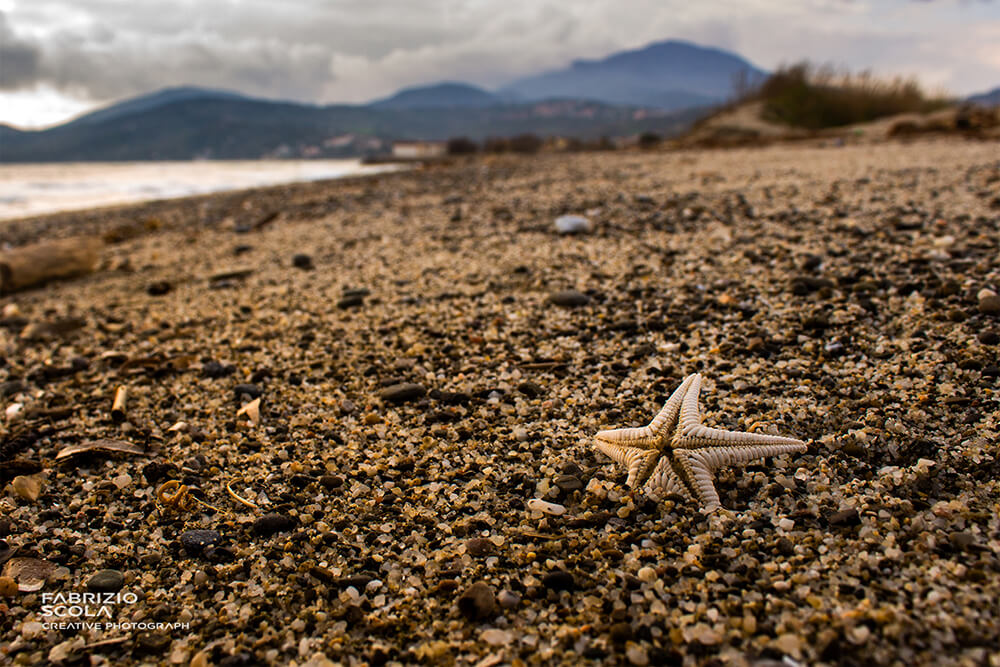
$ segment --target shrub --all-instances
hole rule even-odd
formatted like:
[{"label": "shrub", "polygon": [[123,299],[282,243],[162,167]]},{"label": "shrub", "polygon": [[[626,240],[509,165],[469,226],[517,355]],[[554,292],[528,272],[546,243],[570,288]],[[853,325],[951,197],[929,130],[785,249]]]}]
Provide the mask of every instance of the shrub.
[{"label": "shrub", "polygon": [[743,93],[742,101],[763,101],[763,114],[765,118],[798,127],[815,130],[871,121],[882,117],[909,112],[927,113],[949,105],[949,100],[939,97],[929,97],[914,80],[898,78],[887,80],[879,79],[867,72],[856,75],[839,73],[829,66],[817,68],[807,63],[781,67],[758,86]]},{"label": "shrub", "polygon": [[543,144],[543,140],[537,136],[532,134],[522,134],[508,139],[509,150],[518,153],[535,153],[539,151]]},{"label": "shrub", "polygon": [[475,142],[466,137],[453,137],[448,140],[446,150],[449,155],[464,155],[476,153],[479,148]]},{"label": "shrub", "polygon": [[658,134],[651,132],[642,132],[638,138],[638,144],[639,148],[646,149],[656,148],[662,141],[662,137]]}]

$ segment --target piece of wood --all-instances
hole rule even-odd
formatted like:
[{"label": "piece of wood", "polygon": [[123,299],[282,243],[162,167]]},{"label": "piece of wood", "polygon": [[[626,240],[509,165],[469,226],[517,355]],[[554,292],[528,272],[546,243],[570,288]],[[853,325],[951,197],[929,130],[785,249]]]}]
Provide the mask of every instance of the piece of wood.
[{"label": "piece of wood", "polygon": [[8,293],[34,286],[42,285],[48,282],[88,274],[95,270],[99,262],[103,241],[96,237],[79,237],[28,245],[0,252],[0,293]]}]

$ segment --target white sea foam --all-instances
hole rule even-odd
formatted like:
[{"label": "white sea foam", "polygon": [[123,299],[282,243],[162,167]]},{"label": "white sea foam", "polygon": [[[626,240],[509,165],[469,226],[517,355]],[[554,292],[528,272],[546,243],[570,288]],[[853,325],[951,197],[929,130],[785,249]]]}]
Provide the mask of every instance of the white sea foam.
[{"label": "white sea foam", "polygon": [[0,164],[0,219],[9,219],[55,212],[179,197],[286,183],[321,180],[384,171],[396,167],[363,165],[357,160],[337,160],[293,161],[262,160],[258,161],[210,161],[174,162],[16,164]]}]

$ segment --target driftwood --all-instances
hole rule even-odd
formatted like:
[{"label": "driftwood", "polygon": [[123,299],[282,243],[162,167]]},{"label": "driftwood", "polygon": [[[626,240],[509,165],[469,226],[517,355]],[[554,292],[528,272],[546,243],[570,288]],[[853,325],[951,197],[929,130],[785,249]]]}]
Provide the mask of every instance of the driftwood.
[{"label": "driftwood", "polygon": [[51,281],[83,275],[93,272],[98,264],[103,241],[95,237],[79,237],[41,243],[0,251],[0,293],[7,293],[44,284]]}]

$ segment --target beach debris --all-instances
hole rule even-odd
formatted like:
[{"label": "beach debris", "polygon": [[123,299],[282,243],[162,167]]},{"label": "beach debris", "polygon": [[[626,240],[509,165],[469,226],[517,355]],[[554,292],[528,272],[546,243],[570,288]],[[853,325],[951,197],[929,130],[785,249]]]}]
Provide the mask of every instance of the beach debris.
[{"label": "beach debris", "polygon": [[720,509],[721,503],[713,483],[713,473],[721,467],[739,465],[781,454],[806,451],[806,444],[801,440],[773,435],[728,431],[702,426],[698,400],[702,379],[700,374],[691,374],[677,388],[650,424],[640,428],[626,428],[601,431],[595,435],[595,444],[598,449],[626,468],[628,472],[626,484],[634,490],[640,488],[654,500],[673,494],[697,501],[706,513]]},{"label": "beach debris", "polygon": [[42,478],[38,475],[18,475],[11,480],[10,485],[12,492],[23,499],[32,502],[36,502],[41,493],[42,485]]},{"label": "beach debris", "polygon": [[258,509],[258,506],[252,502],[238,495],[232,488],[231,482],[226,484],[226,490],[230,497],[242,504],[253,509]]},{"label": "beach debris", "polygon": [[77,455],[89,452],[104,452],[134,454],[147,454],[146,450],[139,446],[125,441],[112,439],[102,439],[84,443],[66,446],[56,454],[56,460],[62,460]]},{"label": "beach debris", "polygon": [[128,391],[126,386],[120,385],[116,390],[111,411],[111,417],[116,422],[123,422],[126,418],[126,403]]},{"label": "beach debris", "polygon": [[555,225],[557,232],[564,235],[575,234],[582,234],[590,232],[592,228],[592,223],[588,218],[577,215],[563,215],[556,218]]},{"label": "beach debris", "polygon": [[9,560],[4,566],[2,576],[11,578],[16,581],[19,592],[25,593],[39,591],[49,580],[70,574],[67,569],[44,559],[29,557],[16,557]]},{"label": "beach debris", "polygon": [[39,286],[52,281],[71,278],[91,273],[97,268],[104,243],[99,237],[77,237],[28,245],[0,252],[0,293],[9,293],[31,287]]},{"label": "beach debris", "polygon": [[156,491],[156,497],[158,504],[176,512],[188,512],[194,509],[196,503],[217,512],[222,513],[221,510],[201,500],[192,494],[189,487],[176,480],[170,480],[160,485]]},{"label": "beach debris", "polygon": [[237,418],[244,415],[253,425],[259,425],[260,421],[260,405],[261,399],[258,397],[241,407],[236,414]]}]

